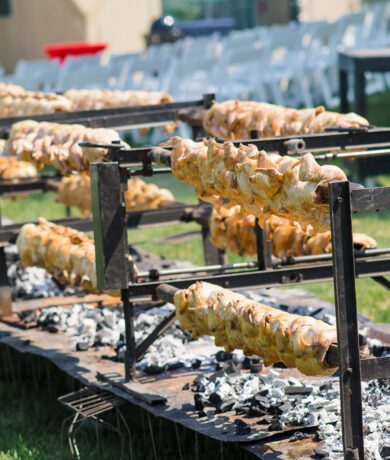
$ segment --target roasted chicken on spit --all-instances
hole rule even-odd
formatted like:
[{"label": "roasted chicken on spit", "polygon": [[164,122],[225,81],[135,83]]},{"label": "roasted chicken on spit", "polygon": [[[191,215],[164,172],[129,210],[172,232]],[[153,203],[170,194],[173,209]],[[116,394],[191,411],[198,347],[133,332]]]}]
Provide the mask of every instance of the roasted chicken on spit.
[{"label": "roasted chicken on spit", "polygon": [[52,113],[62,111],[68,111],[72,110],[72,102],[64,96],[53,93],[47,93],[28,91],[20,86],[12,84],[0,83],[0,117],[26,116]]},{"label": "roasted chicken on spit", "polygon": [[172,172],[179,180],[194,186],[199,197],[219,207],[223,204],[224,199],[228,200],[230,205],[240,205],[243,212],[258,217],[261,225],[272,215],[299,222],[305,228],[310,224],[315,232],[329,230],[328,187],[329,182],[347,181],[346,176],[340,168],[330,165],[320,166],[309,152],[299,160],[289,157],[260,151],[253,145],[236,147],[230,142],[218,143],[213,138],[198,142],[175,137],[163,145],[173,148],[170,154]]},{"label": "roasted chicken on spit", "polygon": [[307,109],[294,109],[262,102],[229,100],[221,103],[216,103],[207,111],[203,122],[205,130],[212,135],[223,139],[236,140],[251,138],[251,131],[257,131],[258,137],[269,137],[321,133],[326,129],[335,127],[346,128],[354,128],[368,125],[368,120],[354,113],[343,114],[326,111],[323,106]]},{"label": "roasted chicken on spit", "polygon": [[170,95],[164,92],[152,91],[138,91],[128,90],[124,91],[118,90],[113,91],[109,90],[89,89],[80,89],[82,90],[72,89],[65,92],[64,96],[72,103],[72,110],[95,110],[122,107],[134,107],[150,105],[155,105],[172,102],[172,98]]},{"label": "roasted chicken on spit", "polygon": [[337,369],[329,367],[326,358],[327,351],[332,344],[337,342],[336,328],[312,317],[290,314],[250,300],[241,295],[215,285],[203,282],[198,282],[187,289],[180,290],[175,293],[174,302],[176,309],[176,315],[182,329],[191,331],[194,338],[204,335],[215,336],[215,345],[224,347],[226,351],[230,352],[236,349],[242,349],[246,355],[257,355],[263,358],[266,366],[280,362],[291,368],[295,367],[305,375],[331,375]]},{"label": "roasted chicken on spit", "polygon": [[88,170],[90,163],[103,159],[107,153],[107,149],[99,148],[83,148],[79,146],[79,142],[83,142],[101,143],[105,144],[120,140],[118,133],[110,129],[95,129],[76,124],[63,124],[43,122],[38,122],[30,120],[26,120],[17,123],[12,126],[8,143],[8,150],[9,154],[15,154],[21,160],[33,162],[40,168],[45,164],[54,166],[63,173],[67,173],[73,171],[83,171]]},{"label": "roasted chicken on spit", "polygon": [[54,277],[59,281],[64,284],[76,287],[80,287],[88,291],[96,291],[95,248],[93,240],[83,233],[70,228],[54,224],[40,217],[38,224],[27,224],[22,227],[16,242],[20,258],[20,262],[22,266],[36,266],[44,268]]},{"label": "roasted chicken on spit", "polygon": [[35,166],[29,162],[21,161],[14,157],[10,157],[0,156],[0,178],[4,180],[12,180],[29,178],[33,178],[37,176],[38,172]]},{"label": "roasted chicken on spit", "polygon": [[[149,184],[138,178],[132,178],[128,180],[128,189],[125,193],[126,210],[129,212],[150,209],[156,209],[165,206],[170,202],[174,201],[174,197],[168,189],[160,188],[154,184]],[[68,206],[74,206],[79,208],[82,215],[87,216],[91,215],[92,203],[90,189],[90,177],[86,174],[78,174],[62,178],[59,186],[57,200],[58,201]]]},{"label": "roasted chicken on spit", "polygon": [[[268,240],[272,241],[272,252],[275,257],[282,257],[308,255],[315,255],[331,252],[331,231],[311,235],[303,230],[299,223],[273,216],[265,222],[264,228]],[[239,205],[229,208],[222,207],[218,210],[214,209],[210,218],[211,242],[220,249],[227,249],[237,254],[252,256],[256,255],[256,237],[255,232],[256,218],[252,215],[242,215]],[[371,237],[361,233],[354,233],[353,238],[355,249],[369,249],[378,247],[376,241]]]}]

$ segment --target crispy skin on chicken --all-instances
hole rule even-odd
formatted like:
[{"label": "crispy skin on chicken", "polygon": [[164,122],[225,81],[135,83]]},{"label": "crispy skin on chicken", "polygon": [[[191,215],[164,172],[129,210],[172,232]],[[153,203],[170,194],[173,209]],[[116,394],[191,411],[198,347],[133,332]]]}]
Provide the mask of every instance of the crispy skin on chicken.
[{"label": "crispy skin on chicken", "polygon": [[20,258],[20,262],[22,266],[36,266],[44,268],[54,277],[64,284],[76,287],[80,287],[87,291],[96,291],[95,250],[94,241],[83,233],[70,228],[54,224],[41,217],[38,224],[27,224],[22,227],[16,242]]},{"label": "crispy skin on chicken", "polygon": [[21,161],[14,157],[0,157],[0,178],[4,180],[12,180],[28,178],[33,178],[37,176],[38,172],[35,166],[29,162]]},{"label": "crispy skin on chicken", "polygon": [[[170,202],[174,201],[174,197],[168,189],[160,188],[154,184],[148,184],[138,178],[132,178],[128,180],[128,189],[125,193],[126,210],[129,212],[151,209],[156,209],[165,206]],[[73,175],[62,178],[58,191],[57,200],[58,201],[68,206],[74,206],[79,208],[82,215],[87,216],[91,215],[92,203],[90,189],[90,177],[85,173],[80,175]]]},{"label": "crispy skin on chicken", "polygon": [[60,202],[67,206],[76,207],[79,209],[82,216],[90,216],[92,213],[92,204],[90,188],[90,176],[87,174],[77,174],[64,177],[62,178],[59,184],[56,201]]},{"label": "crispy skin on chicken", "polygon": [[205,130],[212,135],[224,139],[234,140],[251,139],[251,130],[256,130],[259,137],[287,136],[291,135],[321,133],[327,128],[337,127],[346,128],[367,126],[369,121],[354,113],[343,114],[326,111],[323,106],[307,109],[296,109],[260,102],[230,100],[220,103],[215,103],[207,112],[203,122]]},{"label": "crispy skin on chicken", "polygon": [[47,93],[28,91],[20,86],[12,84],[0,83],[0,117],[25,116],[43,114],[66,111],[70,111],[72,108],[72,102],[63,96],[53,93]]},{"label": "crispy skin on chicken", "polygon": [[[211,242],[220,249],[227,249],[237,254],[252,256],[256,255],[256,238],[254,230],[256,224],[254,215],[242,215],[239,205],[229,208],[222,207],[218,210],[214,208],[210,220]],[[308,255],[315,255],[331,252],[331,235],[330,231],[319,233],[315,235],[305,232],[297,222],[292,222],[273,216],[264,223],[267,237],[272,243],[272,253],[277,257],[282,257]],[[359,233],[354,233],[353,238],[355,249],[369,249],[378,247],[376,241],[370,236]]]},{"label": "crispy skin on chicken", "polygon": [[176,309],[176,314],[182,329],[191,331],[194,337],[205,335],[215,336],[215,345],[224,347],[226,351],[230,352],[236,349],[242,349],[246,355],[257,355],[263,358],[266,366],[280,362],[291,368],[295,367],[305,375],[330,375],[335,372],[336,368],[329,368],[325,358],[330,345],[337,342],[336,328],[312,317],[302,316],[287,313],[250,300],[243,296],[226,289],[205,282],[198,282],[185,289],[177,291],[174,297],[174,302]]},{"label": "crispy skin on chicken", "polygon": [[107,153],[107,149],[99,148],[81,148],[79,145],[80,141],[98,143],[109,143],[120,140],[118,133],[110,129],[95,129],[76,124],[63,124],[43,122],[38,122],[30,120],[26,120],[17,123],[12,126],[8,143],[8,152],[15,155],[20,159],[34,163],[41,168],[44,164],[51,165],[60,170],[63,174],[73,171],[85,171],[89,169],[89,164],[96,161],[103,160]]},{"label": "crispy skin on chicken", "polygon": [[138,91],[128,90],[124,91],[118,90],[113,91],[109,90],[89,89],[71,89],[65,92],[64,96],[71,102],[73,110],[93,110],[106,109],[120,107],[132,107],[150,105],[155,105],[172,102],[172,97],[168,94],[164,92],[152,91]]},{"label": "crispy skin on chicken", "polygon": [[180,180],[194,186],[199,197],[218,206],[223,205],[223,199],[228,200],[230,205],[240,205],[243,212],[247,214],[253,214],[260,219],[261,226],[272,214],[293,221],[298,221],[304,227],[311,225],[316,232],[329,230],[329,216],[327,192],[329,183],[348,180],[340,168],[330,165],[320,166],[309,152],[298,160],[288,157],[259,151],[255,145],[235,147],[231,142],[219,143],[212,139],[197,142],[175,137],[163,145],[172,147],[171,158],[172,173]]}]

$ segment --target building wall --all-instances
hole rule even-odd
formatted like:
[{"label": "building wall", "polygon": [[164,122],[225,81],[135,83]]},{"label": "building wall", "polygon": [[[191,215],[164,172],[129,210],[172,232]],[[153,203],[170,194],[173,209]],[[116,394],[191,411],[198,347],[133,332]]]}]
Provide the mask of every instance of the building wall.
[{"label": "building wall", "polygon": [[359,11],[362,1],[360,0],[300,0],[300,6],[301,10],[300,17],[301,21],[311,21],[322,20],[335,21],[342,15]]},{"label": "building wall", "polygon": [[36,59],[44,57],[43,47],[46,43],[76,41],[102,41],[108,43],[110,52],[121,53],[137,51],[144,47],[143,35],[149,30],[151,22],[161,15],[161,0],[11,0],[12,15],[5,17],[0,17],[0,63],[8,72],[12,71],[17,61],[21,59]]},{"label": "building wall", "polygon": [[94,42],[105,41],[109,43],[110,52],[119,53],[138,51],[144,48],[145,43],[144,36],[150,29],[151,22],[159,17],[162,13],[161,0],[74,0],[87,19],[86,33],[88,41]]},{"label": "building wall", "polygon": [[8,71],[12,71],[16,62],[20,59],[35,59],[45,57],[42,49],[45,44],[52,42],[83,41],[85,37],[86,21],[73,1],[63,0],[11,0],[11,15],[7,17],[0,17],[0,63]]}]

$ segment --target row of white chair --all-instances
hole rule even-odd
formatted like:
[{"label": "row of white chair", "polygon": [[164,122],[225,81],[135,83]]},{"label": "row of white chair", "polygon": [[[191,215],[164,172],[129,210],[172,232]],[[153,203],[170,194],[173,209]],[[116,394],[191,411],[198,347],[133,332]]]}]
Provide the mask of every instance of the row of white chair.
[{"label": "row of white chair", "polygon": [[[152,45],[143,53],[116,55],[103,54],[85,57],[68,57],[61,66],[54,61],[43,60],[35,61],[19,61],[12,75],[0,76],[0,81],[11,81],[32,90],[61,91],[71,88],[97,88],[163,90],[169,92],[177,100],[196,98],[207,92],[215,92],[220,99],[233,98],[261,100],[292,106],[312,106],[319,103],[334,107],[337,103],[337,51],[342,48],[387,46],[389,42],[390,16],[390,2],[382,2],[366,8],[359,13],[343,16],[336,23],[320,22],[292,23],[231,32],[228,36],[222,37],[217,34],[205,37],[187,38],[171,44]],[[390,77],[372,74],[369,79],[368,89],[370,93],[384,90],[390,83]]]}]

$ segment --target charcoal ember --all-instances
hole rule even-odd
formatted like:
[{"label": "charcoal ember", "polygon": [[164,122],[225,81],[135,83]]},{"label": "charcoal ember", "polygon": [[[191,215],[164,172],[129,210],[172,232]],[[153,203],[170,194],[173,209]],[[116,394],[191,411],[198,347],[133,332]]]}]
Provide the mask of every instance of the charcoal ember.
[{"label": "charcoal ember", "polygon": [[250,405],[251,404],[235,404],[234,408],[236,415],[249,415]]},{"label": "charcoal ember", "polygon": [[148,365],[150,366],[145,366],[144,369],[143,369],[146,374],[154,375],[165,371],[165,367],[156,365]]},{"label": "charcoal ember", "polygon": [[270,401],[264,396],[260,396],[262,395],[258,394],[254,396],[254,401],[256,401],[256,403],[262,410],[266,411],[270,409],[271,405]]},{"label": "charcoal ember", "polygon": [[201,367],[202,361],[199,359],[195,359],[191,361],[191,366],[193,369],[197,369]]},{"label": "charcoal ember", "polygon": [[253,368],[256,368],[263,361],[259,358],[255,357],[245,357],[241,364],[243,369],[250,370]]},{"label": "charcoal ember", "polygon": [[167,366],[167,369],[171,371],[180,369],[185,367],[185,363],[181,362],[182,361],[179,361],[172,363]]},{"label": "charcoal ember", "polygon": [[194,380],[192,384],[192,391],[198,393],[202,393],[206,390],[204,382],[205,382],[205,378],[201,375],[198,375]]},{"label": "charcoal ember", "polygon": [[275,362],[272,366],[272,367],[282,369],[286,369],[288,368],[284,363],[280,362],[276,363]]},{"label": "charcoal ember", "polygon": [[212,406],[217,407],[221,405],[223,401],[221,397],[218,393],[214,392],[209,397],[209,402]]},{"label": "charcoal ember", "polygon": [[322,432],[316,431],[313,436],[313,441],[316,442],[322,442],[324,440],[324,436]]},{"label": "charcoal ember", "polygon": [[35,311],[30,311],[26,312],[18,313],[19,318],[25,323],[30,323],[37,320],[39,312]]},{"label": "charcoal ember", "polygon": [[314,458],[323,458],[321,459],[329,458],[329,453],[327,450],[318,447],[313,449]]},{"label": "charcoal ember", "polygon": [[235,364],[233,360],[228,360],[230,361],[223,362],[220,364],[218,363],[220,367],[225,373],[229,375],[234,374],[238,374],[240,371],[239,365]]},{"label": "charcoal ember", "polygon": [[284,430],[285,426],[283,422],[278,419],[273,419],[270,426],[268,427],[268,431],[280,431]]},{"label": "charcoal ember", "polygon": [[304,433],[300,431],[297,431],[289,438],[289,442],[293,442],[305,439],[309,437],[310,437],[310,435],[306,433]]},{"label": "charcoal ember", "polygon": [[215,382],[218,378],[222,378],[226,377],[226,374],[224,370],[222,369],[218,371],[213,373],[213,374],[208,377],[208,380],[211,382]]},{"label": "charcoal ember", "polygon": [[77,342],[76,345],[76,351],[81,351],[79,352],[86,351],[90,348],[90,346],[88,342]]},{"label": "charcoal ember", "polygon": [[222,402],[218,408],[218,413],[223,413],[228,412],[232,410],[235,404],[235,400],[234,399],[230,399]]},{"label": "charcoal ember", "polygon": [[203,410],[205,406],[203,399],[200,393],[196,393],[195,395],[194,393],[194,404],[195,410],[199,411],[203,411]]},{"label": "charcoal ember", "polygon": [[333,389],[333,385],[331,381],[325,383],[321,385],[320,384],[319,390],[323,392],[324,391],[332,390]]},{"label": "charcoal ember", "polygon": [[381,446],[379,451],[382,458],[387,459],[385,458],[390,458],[390,440],[386,441],[381,445]]},{"label": "charcoal ember", "polygon": [[361,331],[359,333],[359,346],[363,346],[367,345],[368,341],[367,339],[367,335]]},{"label": "charcoal ember", "polygon": [[312,393],[313,389],[312,387],[300,386],[286,386],[284,389],[285,394],[288,395],[309,395]]},{"label": "charcoal ember", "polygon": [[252,417],[256,417],[263,416],[266,414],[266,411],[260,406],[256,400],[252,400],[252,401],[249,408],[248,415]]},{"label": "charcoal ember", "polygon": [[219,350],[215,355],[217,362],[224,362],[232,359],[233,356],[232,353],[229,353],[223,350]]},{"label": "charcoal ember", "polygon": [[262,388],[264,389],[260,389],[258,392],[258,396],[267,396],[270,392],[268,388]]},{"label": "charcoal ember", "polygon": [[189,390],[190,386],[189,382],[188,384],[187,382],[184,386],[183,384],[182,390],[184,391]]},{"label": "charcoal ember", "polygon": [[263,370],[263,362],[260,360],[257,361],[259,362],[254,362],[251,364],[250,371],[252,373],[257,373]]},{"label": "charcoal ember", "polygon": [[266,416],[264,417],[263,417],[261,421],[258,423],[263,424],[271,424],[274,419],[274,418],[270,416]]},{"label": "charcoal ember", "polygon": [[251,427],[241,419],[238,419],[234,421],[236,428],[236,434],[237,436],[241,436],[249,434],[251,431]]}]

